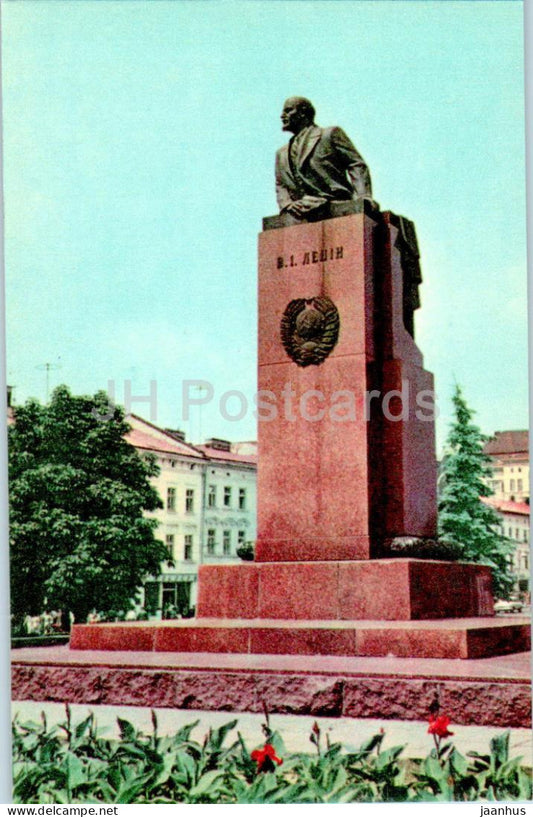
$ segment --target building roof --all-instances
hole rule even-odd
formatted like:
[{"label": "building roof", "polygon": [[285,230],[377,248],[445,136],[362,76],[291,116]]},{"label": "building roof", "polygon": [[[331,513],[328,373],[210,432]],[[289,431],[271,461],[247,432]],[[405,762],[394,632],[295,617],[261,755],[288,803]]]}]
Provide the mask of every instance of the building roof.
[{"label": "building roof", "polygon": [[258,454],[258,444],[256,440],[252,441],[245,441],[233,442],[231,445],[231,451],[234,453],[257,458]]},{"label": "building roof", "polygon": [[257,455],[249,454],[241,454],[231,451],[223,451],[203,444],[195,447],[212,460],[251,465],[257,465]]},{"label": "building roof", "polygon": [[207,445],[194,445],[180,440],[171,432],[166,431],[156,426],[143,418],[131,414],[125,417],[131,428],[125,438],[131,444],[140,449],[160,452],[171,455],[191,457],[205,461],[211,460],[237,464],[257,466],[257,455],[251,454],[240,454],[233,451],[227,451]]},{"label": "building roof", "polygon": [[505,500],[500,500],[494,497],[485,497],[481,500],[486,504],[491,506],[496,510],[503,514],[507,513],[528,516],[530,515],[530,508],[529,504],[522,502],[509,501]]},{"label": "building roof", "polygon": [[492,439],[487,442],[484,447],[484,452],[492,456],[523,453],[527,454],[529,450],[528,430],[516,430],[514,431],[497,431]]},{"label": "building roof", "polygon": [[125,439],[131,444],[138,448],[181,456],[192,457],[202,460],[206,458],[202,451],[188,443],[179,440],[171,434],[134,414],[129,414],[126,419],[132,429],[125,435]]},{"label": "building roof", "polygon": [[[182,447],[175,441],[158,439],[153,436],[138,429],[133,429],[125,435],[125,439],[132,445],[138,448],[182,456],[195,456],[189,451],[184,451]],[[196,458],[203,459],[198,452]]]}]

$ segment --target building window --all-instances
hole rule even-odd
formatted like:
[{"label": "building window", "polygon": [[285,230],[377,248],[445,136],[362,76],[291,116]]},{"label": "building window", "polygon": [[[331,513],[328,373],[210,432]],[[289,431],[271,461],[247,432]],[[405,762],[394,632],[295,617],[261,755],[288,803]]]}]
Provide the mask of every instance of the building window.
[{"label": "building window", "polygon": [[231,505],[231,487],[227,486],[224,489],[224,506],[226,507],[230,507]]},{"label": "building window", "polygon": [[517,490],[518,492],[522,492],[523,490],[523,481],[522,479],[518,479],[517,482]]},{"label": "building window", "polygon": [[524,554],[523,557],[523,565],[525,571],[529,570],[529,556],[528,554]]},{"label": "building window", "polygon": [[515,481],[516,480],[512,479],[510,481],[510,491],[514,491],[515,489]]},{"label": "building window", "polygon": [[239,491],[239,509],[242,510],[246,509],[246,489],[244,488],[240,488]]},{"label": "building window", "polygon": [[215,529],[208,529],[207,534],[207,551],[209,555],[213,555],[215,551]]},{"label": "building window", "polygon": [[523,531],[523,541],[526,542],[528,541],[528,532],[525,528]]},{"label": "building window", "polygon": [[193,512],[194,508],[194,489],[186,489],[185,506],[185,512],[189,513]]},{"label": "building window", "polygon": [[171,487],[167,488],[167,510],[171,511],[175,511],[176,499],[176,489]]},{"label": "building window", "polygon": [[518,528],[515,528],[515,539],[519,540],[520,532]]},{"label": "building window", "polygon": [[168,558],[172,560],[174,556],[174,534],[167,534],[166,537],[166,546],[167,550]]},{"label": "building window", "polygon": [[192,561],[193,539],[192,534],[186,534],[184,537],[184,561]]},{"label": "building window", "polygon": [[512,538],[512,529],[510,526],[508,529],[508,537],[511,538]]},{"label": "building window", "polygon": [[243,530],[239,530],[238,533],[237,542],[238,540],[238,545],[241,545],[245,543],[245,538],[246,532]]},{"label": "building window", "polygon": [[223,531],[223,554],[227,556],[230,555],[231,549],[231,531]]},{"label": "building window", "polygon": [[216,486],[212,485],[210,485],[208,489],[208,499],[207,504],[209,508],[215,508],[216,506]]}]

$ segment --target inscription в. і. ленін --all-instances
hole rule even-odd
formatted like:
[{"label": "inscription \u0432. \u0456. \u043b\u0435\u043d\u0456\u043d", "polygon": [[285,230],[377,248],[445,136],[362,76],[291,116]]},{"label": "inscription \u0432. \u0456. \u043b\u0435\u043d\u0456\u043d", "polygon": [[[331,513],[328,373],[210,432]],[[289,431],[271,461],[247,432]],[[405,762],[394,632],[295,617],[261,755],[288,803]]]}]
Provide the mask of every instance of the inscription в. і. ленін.
[{"label": "inscription \u0432. \u0456. \u043b\u0435\u043d\u0456\u043d", "polygon": [[277,268],[280,269],[288,267],[292,267],[308,265],[312,264],[341,259],[343,258],[343,246],[338,246],[305,252],[297,257],[293,254],[286,256],[278,256],[277,261]]}]

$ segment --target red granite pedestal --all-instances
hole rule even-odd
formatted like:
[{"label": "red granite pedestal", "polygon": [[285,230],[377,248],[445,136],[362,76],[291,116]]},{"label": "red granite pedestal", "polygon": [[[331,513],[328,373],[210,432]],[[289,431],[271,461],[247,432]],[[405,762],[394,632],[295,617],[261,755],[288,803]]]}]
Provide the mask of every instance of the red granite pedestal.
[{"label": "red granite pedestal", "polygon": [[530,627],[524,618],[511,623],[493,617],[490,569],[478,565],[420,560],[384,560],[375,561],[258,563],[239,566],[203,566],[200,571],[200,590],[197,619],[136,625],[132,624],[78,625],[74,627],[70,644],[72,649],[162,652],[347,656],[381,656],[470,659],[530,650]]},{"label": "red granite pedestal", "polygon": [[480,565],[411,559],[383,559],[358,561],[252,563],[245,565],[205,565],[200,568],[198,618],[264,619],[348,621],[367,620],[402,621],[447,618],[461,618],[493,615],[490,569]]},{"label": "red granite pedestal", "polygon": [[[258,413],[258,532],[255,557],[260,562],[370,559],[380,556],[383,541],[400,536],[433,537],[436,530],[436,466],[433,416],[420,405],[432,406],[433,377],[423,369],[421,353],[404,325],[404,272],[400,250],[396,247],[398,231],[386,214],[377,221],[362,213],[261,233],[259,249],[259,310],[258,391],[264,402]],[[337,343],[320,365],[306,365],[293,361],[284,347],[280,327],[289,305],[304,299],[314,314],[313,299],[327,299],[338,312],[339,328]]]},{"label": "red granite pedestal", "polygon": [[259,249],[258,534],[255,563],[200,566],[197,620],[145,625],[76,625],[73,630],[70,649],[216,653],[345,656],[384,656],[469,659],[529,650],[529,627],[524,619],[510,624],[494,619],[490,569],[478,565],[411,558],[386,558],[388,545],[399,538],[430,539],[436,536],[436,469],[433,410],[433,382],[412,335],[413,283],[417,278],[417,257],[404,222],[388,212],[371,217],[362,213],[262,232]]},{"label": "red granite pedestal", "polygon": [[75,625],[69,647],[74,650],[102,650],[164,653],[168,652],[261,655],[271,654],[291,656],[305,655],[453,659],[475,659],[530,650],[530,627],[527,619],[516,620],[510,623],[497,618],[478,618],[388,622],[376,620],[344,621],[334,620],[204,619],[163,622],[140,626],[132,624]]}]

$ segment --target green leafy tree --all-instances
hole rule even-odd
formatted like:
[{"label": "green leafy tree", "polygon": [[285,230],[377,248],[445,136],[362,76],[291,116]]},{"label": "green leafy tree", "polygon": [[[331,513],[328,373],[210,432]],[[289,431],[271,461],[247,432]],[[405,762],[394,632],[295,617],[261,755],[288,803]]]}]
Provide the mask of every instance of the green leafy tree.
[{"label": "green leafy tree", "polygon": [[481,433],[480,429],[471,422],[474,412],[468,407],[458,385],[452,398],[456,415],[447,440],[448,452],[443,461],[443,487],[439,503],[439,536],[441,540],[459,549],[461,559],[490,566],[493,570],[494,592],[497,597],[507,597],[513,585],[513,579],[509,564],[514,548],[513,543],[500,533],[500,519],[494,509],[483,502],[480,497],[488,497],[493,493],[488,484],[492,474],[489,457],[483,451],[484,444],[489,438]]},{"label": "green leafy tree", "polygon": [[43,406],[34,399],[15,409],[15,421],[9,430],[11,587],[12,611],[15,616],[40,613],[45,606],[72,611],[77,621],[84,621],[90,610],[128,609],[146,574],[157,573],[166,553],[164,545],[153,536],[158,522],[143,515],[163,505],[148,479],[159,472],[154,458],[143,459],[123,437],[129,429],[120,407],[110,407],[104,391],[93,396],[73,396],[64,385],[54,391],[50,404]]}]

